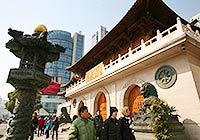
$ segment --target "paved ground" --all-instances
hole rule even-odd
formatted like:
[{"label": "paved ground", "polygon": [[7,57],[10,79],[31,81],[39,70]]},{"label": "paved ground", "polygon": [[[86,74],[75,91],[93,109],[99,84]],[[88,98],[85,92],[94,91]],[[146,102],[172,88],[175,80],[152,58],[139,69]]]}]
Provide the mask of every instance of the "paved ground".
[{"label": "paved ground", "polygon": [[6,131],[6,124],[0,124],[0,140],[4,140],[5,138],[2,137],[5,135]]},{"label": "paved ground", "polygon": [[[6,129],[6,125],[2,125],[1,123],[0,128],[0,140],[5,140]],[[58,134],[58,140],[67,140],[68,139],[67,135],[67,131],[65,131],[61,133],[60,131]],[[47,136],[43,135],[39,137],[37,137],[37,133],[36,135],[35,133],[34,140],[52,140],[51,134],[50,137],[46,139],[45,137]],[[55,136],[54,135],[54,140],[56,140]]]},{"label": "paved ground", "polygon": [[[67,132],[65,131],[61,133],[60,131],[58,134],[58,140],[67,140],[68,139],[67,136]],[[51,134],[50,137],[46,139],[45,137],[47,137],[45,135],[38,137],[37,137],[36,133],[34,139],[35,140],[52,140]],[[54,135],[54,140],[56,140],[55,136]]]}]

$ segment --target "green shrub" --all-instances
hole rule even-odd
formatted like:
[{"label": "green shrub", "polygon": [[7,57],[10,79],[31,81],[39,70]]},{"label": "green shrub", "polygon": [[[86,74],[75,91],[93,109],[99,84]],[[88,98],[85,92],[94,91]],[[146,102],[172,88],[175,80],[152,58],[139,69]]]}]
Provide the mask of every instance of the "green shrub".
[{"label": "green shrub", "polygon": [[171,123],[171,120],[175,120],[173,119],[177,117],[175,114],[176,111],[175,108],[170,106],[164,101],[159,99],[160,98],[155,97],[151,96],[153,97],[146,98],[144,102],[147,112],[149,112],[151,114],[152,118],[150,126],[155,133],[155,137],[159,140],[169,140],[170,138],[173,134],[173,123]]}]

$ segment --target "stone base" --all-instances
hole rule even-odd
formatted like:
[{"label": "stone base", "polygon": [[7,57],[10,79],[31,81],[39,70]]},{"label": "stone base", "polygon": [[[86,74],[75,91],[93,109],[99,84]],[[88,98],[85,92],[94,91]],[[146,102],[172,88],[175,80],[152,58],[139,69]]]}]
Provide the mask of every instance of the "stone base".
[{"label": "stone base", "polygon": [[153,133],[151,133],[139,132],[135,132],[134,134],[136,138],[136,140],[157,140],[157,137],[156,139]]},{"label": "stone base", "polygon": [[[140,132],[134,132],[134,134],[136,138],[136,140],[158,140],[154,135],[154,133]],[[176,132],[175,134],[174,132],[174,136],[169,140],[187,140],[184,134],[185,133],[180,132]]]},{"label": "stone base", "polygon": [[[136,119],[134,123],[133,124],[132,129],[134,130],[134,134],[136,138],[136,140],[158,140],[155,136],[153,130],[152,132],[152,128],[149,127],[150,123],[150,121],[149,117],[146,119],[142,119],[142,118],[140,115],[137,120]],[[173,132],[172,136],[173,135],[169,140],[186,140],[186,135],[185,137],[184,129],[183,125],[179,122],[177,117],[175,117],[175,118],[169,121],[171,127],[173,127]]]}]

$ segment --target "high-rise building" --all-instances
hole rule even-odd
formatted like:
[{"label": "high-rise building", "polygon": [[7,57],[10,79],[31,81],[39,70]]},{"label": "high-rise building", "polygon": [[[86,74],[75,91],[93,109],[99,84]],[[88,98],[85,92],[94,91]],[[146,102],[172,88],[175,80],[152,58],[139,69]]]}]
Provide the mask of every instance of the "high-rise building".
[{"label": "high-rise building", "polygon": [[[80,33],[75,33],[73,37],[71,37],[71,33],[65,31],[59,30],[53,30],[48,32],[47,40],[52,43],[60,45],[66,48],[65,52],[64,53],[60,53],[60,57],[58,61],[55,61],[51,63],[47,63],[45,67],[45,73],[52,77],[52,82],[57,84],[61,84],[61,85],[66,83],[70,80],[71,76],[71,72],[65,70],[67,66],[71,66],[72,64],[78,60],[83,56],[84,46],[84,37],[85,36]],[[47,91],[42,93],[41,103],[46,111],[51,114],[55,114],[58,104],[59,104],[65,101],[63,96],[57,96],[57,92],[53,93],[54,92],[48,92],[48,88]],[[63,91],[62,87],[59,91]]]},{"label": "high-rise building", "polygon": [[72,60],[72,64],[76,62],[83,56],[84,52],[84,34],[83,36],[81,32],[78,33],[76,32],[73,37],[73,53],[72,57],[73,55]]},{"label": "high-rise building", "polygon": [[91,47],[95,46],[108,32],[106,29],[106,27],[105,27],[101,25],[100,25],[98,29],[94,35],[92,35],[91,40]]},{"label": "high-rise building", "polygon": [[190,23],[195,25],[196,26],[200,28],[200,13],[197,14],[191,18],[189,20]]}]

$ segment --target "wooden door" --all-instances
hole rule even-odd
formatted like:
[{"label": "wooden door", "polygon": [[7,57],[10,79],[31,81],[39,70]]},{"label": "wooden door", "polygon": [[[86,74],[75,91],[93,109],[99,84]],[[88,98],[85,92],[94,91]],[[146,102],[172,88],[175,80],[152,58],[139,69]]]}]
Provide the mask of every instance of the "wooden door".
[{"label": "wooden door", "polygon": [[139,114],[137,113],[139,113],[139,109],[143,106],[143,103],[142,102],[144,98],[143,95],[140,94],[140,88],[139,86],[135,86],[131,91],[129,94],[128,101],[128,105],[131,112],[131,115],[133,115],[133,113]]},{"label": "wooden door", "polygon": [[98,105],[100,112],[100,113],[103,118],[104,121],[107,117],[107,110],[106,106],[107,106],[106,102],[106,98],[104,94],[105,93],[101,93],[99,100]]}]

